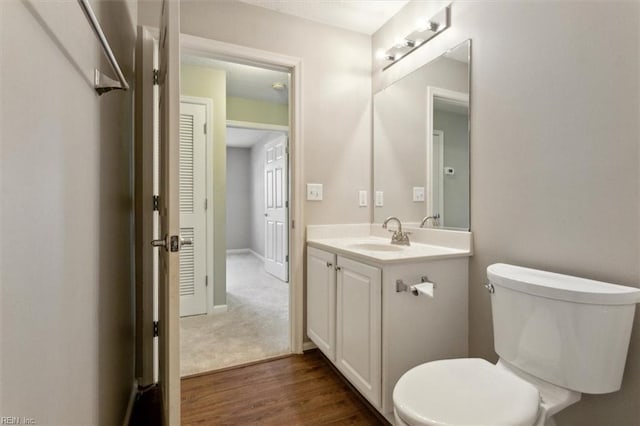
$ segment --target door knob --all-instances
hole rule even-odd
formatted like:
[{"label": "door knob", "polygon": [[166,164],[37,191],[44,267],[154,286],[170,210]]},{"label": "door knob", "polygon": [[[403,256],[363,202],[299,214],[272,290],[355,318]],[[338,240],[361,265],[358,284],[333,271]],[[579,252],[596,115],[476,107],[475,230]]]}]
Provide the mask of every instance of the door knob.
[{"label": "door knob", "polygon": [[167,251],[174,252],[178,252],[180,248],[184,245],[192,245],[193,241],[190,239],[179,239],[179,237],[175,235],[171,236],[166,235],[163,239],[152,240],[150,244],[154,247],[163,247]]}]

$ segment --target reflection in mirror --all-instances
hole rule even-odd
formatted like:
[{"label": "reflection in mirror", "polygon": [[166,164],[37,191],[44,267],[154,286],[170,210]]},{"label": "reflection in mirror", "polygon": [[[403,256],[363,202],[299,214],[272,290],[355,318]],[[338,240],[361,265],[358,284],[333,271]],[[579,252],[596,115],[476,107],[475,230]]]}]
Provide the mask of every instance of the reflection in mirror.
[{"label": "reflection in mirror", "polygon": [[389,216],[397,216],[404,222],[417,227],[426,217],[425,227],[436,227],[448,229],[469,229],[469,93],[470,39],[374,95],[374,222],[379,223]]}]

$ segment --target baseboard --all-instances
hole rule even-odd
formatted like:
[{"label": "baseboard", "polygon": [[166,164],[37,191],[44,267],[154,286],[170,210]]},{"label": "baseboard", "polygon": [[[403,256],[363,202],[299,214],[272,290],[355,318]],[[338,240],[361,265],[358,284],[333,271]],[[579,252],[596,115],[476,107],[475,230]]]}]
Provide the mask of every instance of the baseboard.
[{"label": "baseboard", "polygon": [[249,252],[258,258],[262,261],[264,262],[264,257],[259,254],[253,250],[252,249],[248,249]]},{"label": "baseboard", "polygon": [[226,305],[214,305],[210,313],[211,314],[215,314],[227,312],[228,308],[228,306]]},{"label": "baseboard", "polygon": [[314,342],[309,340],[310,341],[304,341],[303,344],[303,352],[306,351],[314,349],[318,348],[317,347],[317,346]]},{"label": "baseboard", "polygon": [[228,249],[226,250],[226,254],[239,254],[250,253],[251,251],[251,250],[247,248],[242,248],[244,249]]},{"label": "baseboard", "polygon": [[123,422],[123,426],[128,426],[130,423],[131,417],[133,410],[133,408],[137,394],[138,390],[138,384],[137,379],[134,379],[133,382],[129,400],[125,414]]},{"label": "baseboard", "polygon": [[226,252],[227,255],[232,254],[251,254],[255,256],[262,261],[264,261],[264,257],[252,249],[248,248],[244,248],[240,249],[227,249]]}]

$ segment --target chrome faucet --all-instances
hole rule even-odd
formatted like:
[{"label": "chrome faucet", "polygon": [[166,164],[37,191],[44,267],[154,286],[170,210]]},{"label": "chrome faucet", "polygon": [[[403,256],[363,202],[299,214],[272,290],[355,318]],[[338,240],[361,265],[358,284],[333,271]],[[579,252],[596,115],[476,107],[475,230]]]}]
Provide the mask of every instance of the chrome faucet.
[{"label": "chrome faucet", "polygon": [[436,214],[432,216],[428,216],[423,219],[420,225],[420,228],[424,228],[427,222],[431,219],[433,222],[433,226],[439,226],[439,220],[440,216],[439,213],[436,213]]},{"label": "chrome faucet", "polygon": [[410,232],[402,232],[402,226],[401,222],[398,218],[394,216],[390,216],[384,221],[382,225],[383,229],[387,229],[389,221],[395,221],[398,225],[398,229],[394,231],[395,230],[389,230],[389,232],[393,232],[392,238],[391,240],[391,244],[404,245],[410,245],[409,236]]}]

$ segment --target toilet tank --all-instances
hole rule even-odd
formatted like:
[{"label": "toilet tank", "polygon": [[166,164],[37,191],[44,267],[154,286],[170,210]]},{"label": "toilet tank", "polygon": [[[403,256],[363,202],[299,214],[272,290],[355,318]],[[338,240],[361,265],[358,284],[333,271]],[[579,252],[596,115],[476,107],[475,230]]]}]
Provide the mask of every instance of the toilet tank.
[{"label": "toilet tank", "polygon": [[640,302],[640,289],[504,264],[492,264],[487,269],[487,274],[494,291],[491,295],[495,349],[501,359],[530,374],[559,386],[579,392],[597,394],[613,392],[620,389],[628,349],[636,303]]}]

